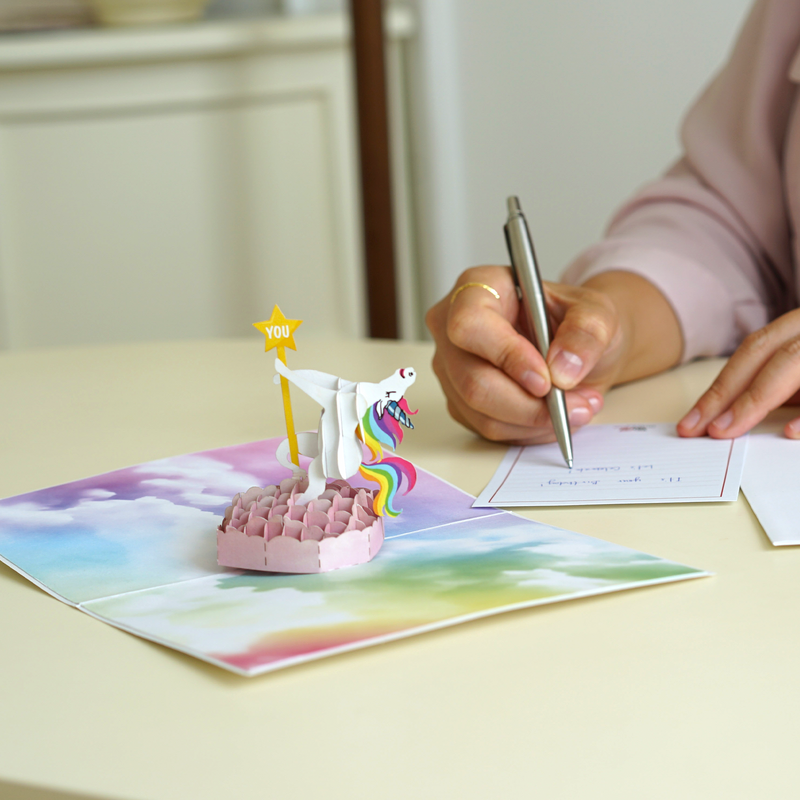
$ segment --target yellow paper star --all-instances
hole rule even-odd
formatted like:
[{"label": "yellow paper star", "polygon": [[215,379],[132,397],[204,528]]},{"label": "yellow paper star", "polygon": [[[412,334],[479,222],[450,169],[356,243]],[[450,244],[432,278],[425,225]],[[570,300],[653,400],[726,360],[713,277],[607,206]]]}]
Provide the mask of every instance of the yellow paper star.
[{"label": "yellow paper star", "polygon": [[296,350],[293,334],[296,329],[302,324],[302,320],[290,320],[285,317],[277,305],[275,305],[270,319],[252,324],[265,335],[265,352],[275,347],[287,347]]}]

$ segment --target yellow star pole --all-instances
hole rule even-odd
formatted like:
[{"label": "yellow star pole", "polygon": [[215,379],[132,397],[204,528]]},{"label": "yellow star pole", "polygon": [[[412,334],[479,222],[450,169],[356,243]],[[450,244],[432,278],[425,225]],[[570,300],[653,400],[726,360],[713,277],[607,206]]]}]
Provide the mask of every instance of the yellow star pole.
[{"label": "yellow star pole", "polygon": [[[286,361],[285,347],[296,350],[293,334],[303,320],[290,320],[285,317],[277,305],[275,305],[270,319],[252,324],[265,335],[265,352],[277,347],[277,356],[283,364],[288,366]],[[286,425],[290,451],[290,460],[299,467],[299,458],[297,438],[294,426],[288,381],[284,376],[280,376],[280,380]]]}]

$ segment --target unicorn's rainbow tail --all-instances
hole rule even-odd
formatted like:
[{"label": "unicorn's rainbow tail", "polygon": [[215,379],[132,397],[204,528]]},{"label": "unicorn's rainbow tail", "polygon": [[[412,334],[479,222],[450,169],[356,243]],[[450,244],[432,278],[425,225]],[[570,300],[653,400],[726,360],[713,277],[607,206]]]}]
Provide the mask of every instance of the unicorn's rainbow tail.
[{"label": "unicorn's rainbow tail", "polygon": [[405,495],[413,488],[416,482],[416,470],[410,462],[396,456],[385,458],[379,462],[367,465],[363,463],[359,469],[360,474],[366,479],[378,483],[379,489],[373,503],[373,509],[377,515],[397,517],[401,509],[395,509],[394,502],[398,489]]}]

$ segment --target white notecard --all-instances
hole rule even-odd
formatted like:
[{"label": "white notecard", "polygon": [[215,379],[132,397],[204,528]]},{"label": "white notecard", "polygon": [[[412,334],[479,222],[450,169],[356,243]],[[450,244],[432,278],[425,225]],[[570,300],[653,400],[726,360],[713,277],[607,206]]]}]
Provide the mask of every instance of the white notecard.
[{"label": "white notecard", "polygon": [[750,435],[747,459],[742,479],[742,488],[752,509],[766,533],[774,545],[800,545],[800,516],[797,511],[800,506],[800,441],[791,440],[778,433]]},{"label": "white notecard", "polygon": [[689,502],[734,501],[738,496],[747,439],[719,440],[706,437],[682,438],[677,435],[674,424],[629,424],[625,425],[591,425],[573,432],[574,466],[567,469],[557,444],[510,448],[493,478],[474,503],[477,507],[497,506],[502,507]]}]

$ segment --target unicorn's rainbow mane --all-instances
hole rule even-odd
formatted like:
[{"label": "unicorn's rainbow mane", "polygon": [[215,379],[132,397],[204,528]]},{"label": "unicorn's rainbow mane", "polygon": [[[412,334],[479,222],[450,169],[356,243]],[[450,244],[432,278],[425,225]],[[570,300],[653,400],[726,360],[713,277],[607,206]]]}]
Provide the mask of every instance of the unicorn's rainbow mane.
[{"label": "unicorn's rainbow mane", "polygon": [[[373,507],[377,515],[397,516],[401,511],[394,508],[394,500],[399,489],[404,495],[413,488],[416,482],[416,471],[412,464],[397,456],[385,457],[383,451],[384,447],[394,450],[402,441],[404,433],[402,424],[388,413],[378,416],[376,403],[367,410],[357,431],[357,435],[370,451],[370,461],[362,463],[359,473],[366,479],[378,483],[380,489],[374,500]],[[411,412],[403,397],[397,404],[406,415],[410,416],[418,412]]]},{"label": "unicorn's rainbow mane", "polygon": [[[377,404],[370,407],[364,415],[360,429],[357,434],[370,451],[370,457],[372,461],[381,459],[383,455],[383,447],[387,447],[394,451],[402,441],[404,433],[404,426],[387,412],[378,417]],[[404,413],[409,417],[417,413],[410,410],[404,397],[397,404]],[[363,430],[363,439],[360,431]]]}]

